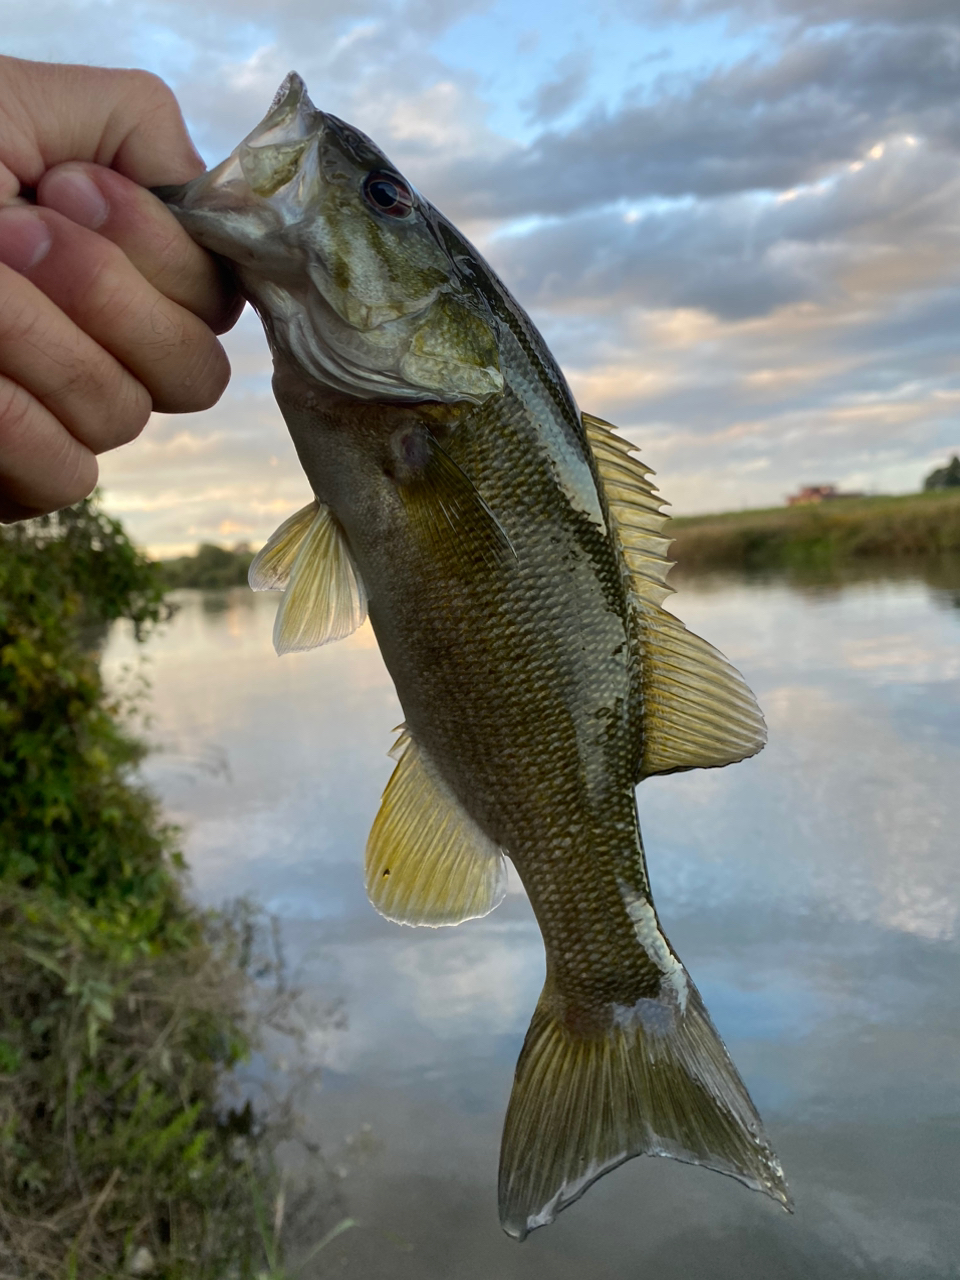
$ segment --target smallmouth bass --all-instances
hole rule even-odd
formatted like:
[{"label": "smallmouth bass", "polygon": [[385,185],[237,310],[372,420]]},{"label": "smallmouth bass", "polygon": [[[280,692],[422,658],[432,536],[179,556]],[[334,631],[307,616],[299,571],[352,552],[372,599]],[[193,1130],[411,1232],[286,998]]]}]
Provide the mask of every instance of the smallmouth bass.
[{"label": "smallmouth bass", "polygon": [[500,1212],[505,1231],[519,1239],[551,1220],[606,1172],[636,1154],[666,1155],[724,1172],[790,1207],[783,1175],[752,1102],[654,910],[637,817],[634,785],[649,775],[738,762],[762,748],[766,729],[752,694],[726,659],[663,609],[669,540],[651,474],[609,424],[580,411],[540,334],[480,255],[404,178],[364,134],[312,105],[298,76],[290,75],[261,123],[222,164],[184,187],[160,192],[199,244],[231,260],[274,352],[274,391],[315,497],[275,532],[251,566],[251,586],[284,591],[274,631],[278,653],[343,638],[369,617],[407,718],[366,851],[367,894],[384,916],[408,924],[444,925],[487,914],[504,897],[506,854],[517,867],[544,937],[547,978],[519,1059],[500,1152]]}]

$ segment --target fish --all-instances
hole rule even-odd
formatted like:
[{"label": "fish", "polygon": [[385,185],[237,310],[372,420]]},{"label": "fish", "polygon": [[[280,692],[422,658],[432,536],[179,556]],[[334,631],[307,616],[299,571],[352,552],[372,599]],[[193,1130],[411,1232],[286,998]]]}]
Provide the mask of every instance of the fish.
[{"label": "fish", "polygon": [[485,916],[505,897],[507,857],[523,883],[543,937],[547,974],[517,1065],[503,1130],[499,1175],[500,1224],[516,1240],[551,1222],[603,1175],[638,1154],[670,1157],[725,1173],[790,1209],[785,1178],[756,1109],[654,907],[637,812],[636,785],[647,777],[734,763],[754,755],[766,743],[766,725],[752,692],[727,659],[662,606],[669,589],[665,507],[636,448],[603,419],[581,411],[539,331],[481,255],[361,131],[314,106],[299,75],[288,75],[264,119],[221,164],[184,186],[158,191],[197,243],[228,260],[261,320],[274,358],[273,390],[314,496],[270,537],[249,568],[252,588],[283,592],[273,632],[277,653],[305,650],[350,635],[368,616],[406,717],[391,753],[396,761],[365,849],[366,890],[374,907],[393,922],[437,927]]}]

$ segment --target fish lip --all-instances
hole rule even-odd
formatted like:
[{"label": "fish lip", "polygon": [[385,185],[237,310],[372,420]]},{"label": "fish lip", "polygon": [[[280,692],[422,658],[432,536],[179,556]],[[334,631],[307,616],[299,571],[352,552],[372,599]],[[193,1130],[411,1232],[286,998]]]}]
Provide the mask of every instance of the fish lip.
[{"label": "fish lip", "polygon": [[203,211],[203,197],[217,190],[222,175],[229,171],[245,149],[252,150],[281,143],[312,139],[318,136],[326,126],[326,115],[312,103],[303,78],[295,71],[290,71],[281,84],[263,118],[228,156],[217,165],[185,183],[152,187],[151,192],[175,211]]},{"label": "fish lip", "polygon": [[190,183],[178,184],[154,186],[149,188],[150,192],[164,203],[172,206],[176,206],[180,198]]}]

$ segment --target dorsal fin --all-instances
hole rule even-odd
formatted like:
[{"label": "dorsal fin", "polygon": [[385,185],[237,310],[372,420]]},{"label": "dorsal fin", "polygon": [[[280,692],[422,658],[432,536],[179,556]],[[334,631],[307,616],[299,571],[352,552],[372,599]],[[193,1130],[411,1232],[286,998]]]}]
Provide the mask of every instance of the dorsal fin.
[{"label": "dorsal fin", "polygon": [[371,902],[383,916],[401,923],[432,926],[451,925],[490,913],[500,902],[505,894],[506,872],[503,854],[468,815],[433,766],[427,755],[404,728],[390,753],[398,762],[388,783],[368,841],[366,853],[366,887]]},{"label": "dorsal fin", "polygon": [[717,767],[738,761],[757,753],[766,742],[766,726],[754,696],[739,673],[718,650],[687,630],[681,621],[660,606],[672,589],[665,582],[672,563],[665,555],[671,541],[662,531],[667,518],[661,511],[662,501],[648,477],[653,472],[632,456],[635,446],[617,436],[610,423],[583,413],[584,428],[598,466],[622,559],[625,579],[641,637],[641,674],[643,697],[642,759],[638,778],[700,767]]},{"label": "dorsal fin", "polygon": [[367,597],[341,528],[329,507],[315,501],[293,515],[279,527],[251,563],[248,579],[253,590],[283,589],[284,594],[275,619],[273,638],[277,654],[306,650],[346,637],[362,624],[366,616]]}]

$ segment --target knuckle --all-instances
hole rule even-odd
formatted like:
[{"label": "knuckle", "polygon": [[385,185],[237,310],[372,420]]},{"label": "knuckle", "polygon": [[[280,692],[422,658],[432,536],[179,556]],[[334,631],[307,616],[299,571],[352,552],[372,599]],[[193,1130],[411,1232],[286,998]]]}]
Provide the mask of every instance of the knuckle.
[{"label": "knuckle", "polygon": [[140,103],[158,110],[173,110],[180,114],[173,91],[159,75],[142,69],[131,69],[122,72],[126,86],[131,97]]},{"label": "knuckle", "polygon": [[95,452],[102,452],[127,443],[138,436],[148,421],[152,406],[151,398],[146,389],[127,371],[108,366],[97,370],[86,366],[65,379],[53,394],[44,397],[47,407],[63,420],[68,421]]},{"label": "knuckle", "polygon": [[139,436],[147,424],[153,409],[153,401],[147,389],[131,377],[125,380],[129,385],[127,393],[127,403],[117,412],[113,426],[111,447],[128,443]]},{"label": "knuckle", "polygon": [[0,378],[0,445],[7,449],[19,443],[26,431],[33,408],[33,398],[18,384],[6,378]]},{"label": "knuckle", "polygon": [[194,412],[207,409],[216,404],[226,387],[230,376],[229,362],[222,347],[211,335],[193,340],[182,349],[178,363],[178,377],[169,380],[162,394],[154,399],[154,408],[164,412]]},{"label": "knuckle", "polygon": [[86,262],[85,280],[83,284],[84,309],[101,319],[113,323],[122,318],[136,303],[135,292],[129,288],[129,274],[123,270],[126,260],[122,250],[103,238],[100,243],[90,247]]},{"label": "knuckle", "polygon": [[25,293],[15,288],[0,294],[0,347],[28,342],[39,336],[36,332],[40,323],[40,314],[36,308],[31,308]]}]

